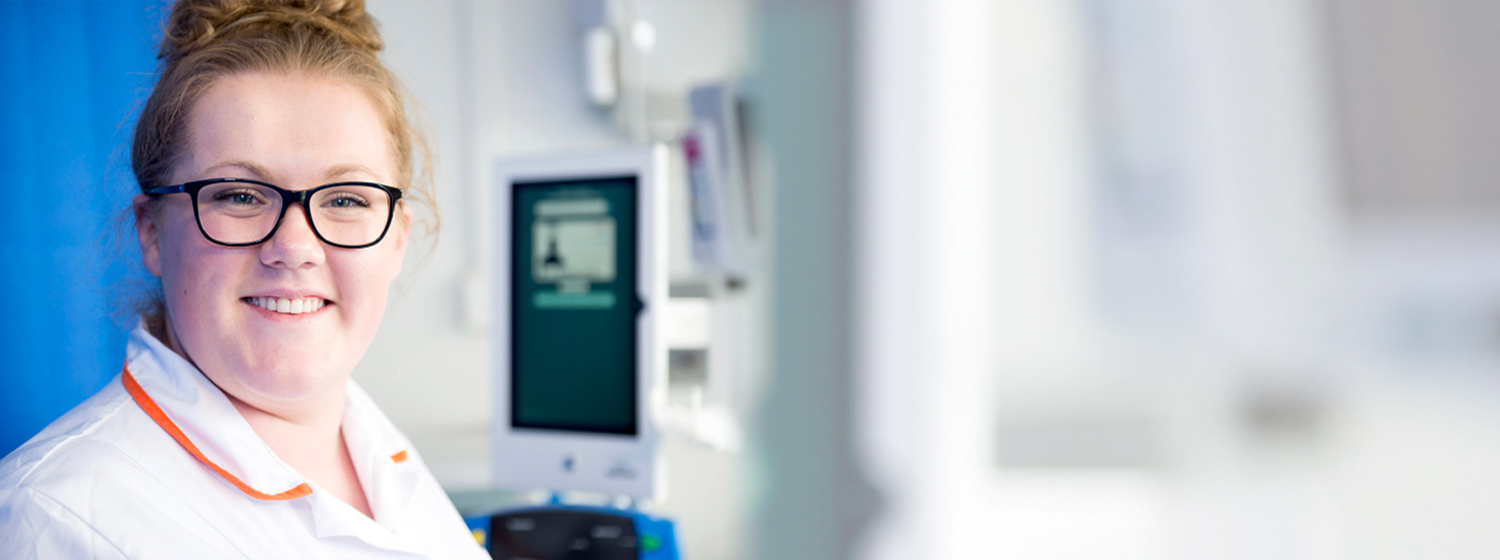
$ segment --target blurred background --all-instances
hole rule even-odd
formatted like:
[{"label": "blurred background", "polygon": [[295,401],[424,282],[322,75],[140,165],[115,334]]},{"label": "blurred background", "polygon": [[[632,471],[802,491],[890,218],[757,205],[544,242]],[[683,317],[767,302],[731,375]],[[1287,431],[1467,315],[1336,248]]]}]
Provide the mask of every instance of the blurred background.
[{"label": "blurred background", "polygon": [[[498,157],[647,142],[673,147],[669,398],[657,408],[668,497],[646,509],[675,518],[686,558],[1386,559],[1500,557],[1500,267],[1500,26],[1500,4],[1465,0],[923,0],[368,0],[387,40],[386,60],[415,92],[435,141],[442,236],[399,280],[380,335],[354,376],[413,441],[459,505],[489,486],[492,366],[483,297],[492,163]],[[0,282],[11,310],[0,326],[0,454],[17,446],[116,375],[142,274],[121,215],[133,190],[127,149],[133,111],[149,92],[162,1],[0,3],[0,167],[9,173]],[[685,147],[717,113],[738,228],[733,246],[695,246],[696,199]],[[603,55],[611,81],[590,80]]]}]

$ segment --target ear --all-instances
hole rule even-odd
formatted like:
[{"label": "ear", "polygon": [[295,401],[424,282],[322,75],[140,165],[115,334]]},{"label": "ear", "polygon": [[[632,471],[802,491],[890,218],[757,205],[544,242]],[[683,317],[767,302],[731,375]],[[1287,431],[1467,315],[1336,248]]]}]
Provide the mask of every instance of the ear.
[{"label": "ear", "polygon": [[153,199],[145,194],[137,194],[133,199],[132,204],[135,220],[135,227],[144,265],[152,274],[158,277],[162,276],[161,261],[161,250],[159,244],[159,236],[160,226],[158,218],[152,210]]},{"label": "ear", "polygon": [[411,206],[403,202],[400,205],[401,212],[398,219],[401,220],[400,225],[396,232],[396,248],[399,255],[404,259],[404,257],[408,243],[412,221],[413,213]]}]

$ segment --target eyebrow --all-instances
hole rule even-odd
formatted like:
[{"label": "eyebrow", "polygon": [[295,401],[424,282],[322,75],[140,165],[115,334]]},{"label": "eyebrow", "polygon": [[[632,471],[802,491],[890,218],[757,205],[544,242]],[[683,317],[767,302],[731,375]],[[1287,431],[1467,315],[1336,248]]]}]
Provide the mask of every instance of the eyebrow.
[{"label": "eyebrow", "polygon": [[[253,162],[238,160],[232,160],[214,164],[204,169],[204,173],[217,169],[228,167],[239,167],[249,172],[259,180],[272,182],[273,178],[268,170],[262,166]],[[363,165],[346,163],[333,166],[326,171],[324,176],[326,180],[332,181],[351,174],[363,173],[373,177],[375,173],[369,168]]]},{"label": "eyebrow", "polygon": [[265,181],[271,181],[270,173],[263,167],[255,163],[241,160],[232,160],[218,163],[203,169],[204,174],[212,170],[227,167],[238,167],[250,172],[257,179]]},{"label": "eyebrow", "polygon": [[371,177],[377,176],[372,170],[365,166],[357,164],[340,164],[332,167],[325,173],[325,180],[334,180],[350,174],[361,173],[365,174]]}]

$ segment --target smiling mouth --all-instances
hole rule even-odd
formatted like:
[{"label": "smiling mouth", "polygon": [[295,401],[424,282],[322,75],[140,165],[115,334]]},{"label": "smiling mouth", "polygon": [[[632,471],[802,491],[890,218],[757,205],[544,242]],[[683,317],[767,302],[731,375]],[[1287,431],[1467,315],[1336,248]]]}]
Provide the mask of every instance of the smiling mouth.
[{"label": "smiling mouth", "polygon": [[321,298],[313,297],[293,299],[269,297],[246,297],[241,300],[250,304],[272,312],[292,315],[310,313],[314,312],[332,303]]}]

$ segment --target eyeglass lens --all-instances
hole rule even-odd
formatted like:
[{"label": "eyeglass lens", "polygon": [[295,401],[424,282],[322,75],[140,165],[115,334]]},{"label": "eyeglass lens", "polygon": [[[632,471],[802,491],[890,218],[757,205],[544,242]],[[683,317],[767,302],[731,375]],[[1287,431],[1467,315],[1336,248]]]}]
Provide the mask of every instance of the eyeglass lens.
[{"label": "eyeglass lens", "polygon": [[[231,244],[253,243],[266,238],[276,226],[284,204],[282,196],[271,188],[251,183],[225,182],[205,186],[197,195],[198,216],[205,233],[215,241]],[[315,230],[327,241],[334,244],[355,246],[373,243],[382,235],[391,214],[389,194],[380,188],[360,185],[339,185],[318,190],[308,202],[307,211]]]}]

